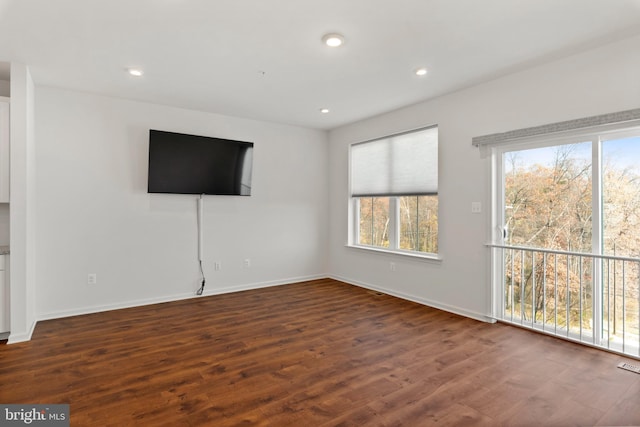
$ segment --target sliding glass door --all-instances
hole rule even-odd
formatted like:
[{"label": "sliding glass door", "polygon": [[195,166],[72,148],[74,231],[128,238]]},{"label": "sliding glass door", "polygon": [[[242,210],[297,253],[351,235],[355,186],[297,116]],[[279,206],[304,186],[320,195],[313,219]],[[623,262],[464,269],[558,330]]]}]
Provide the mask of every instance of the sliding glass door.
[{"label": "sliding glass door", "polygon": [[493,269],[496,317],[503,320],[597,346],[640,357],[640,289],[640,131],[618,130],[568,139],[548,139],[494,148],[495,217],[501,230],[496,230]]}]

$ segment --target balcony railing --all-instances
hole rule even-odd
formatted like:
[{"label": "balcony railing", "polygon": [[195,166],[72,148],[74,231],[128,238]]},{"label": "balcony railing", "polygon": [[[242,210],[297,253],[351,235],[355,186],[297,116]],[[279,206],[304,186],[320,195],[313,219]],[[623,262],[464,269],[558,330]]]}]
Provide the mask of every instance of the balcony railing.
[{"label": "balcony railing", "polygon": [[505,245],[489,245],[492,249],[492,260],[496,293],[493,299],[493,311],[498,320],[533,329],[560,337],[634,357],[640,359],[640,259],[634,258]]}]

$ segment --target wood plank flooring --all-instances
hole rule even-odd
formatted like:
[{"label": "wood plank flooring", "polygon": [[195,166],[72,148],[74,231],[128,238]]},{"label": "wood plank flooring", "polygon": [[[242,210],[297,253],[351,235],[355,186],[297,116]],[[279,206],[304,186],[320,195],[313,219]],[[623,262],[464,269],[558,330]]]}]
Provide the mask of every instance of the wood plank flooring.
[{"label": "wood plank flooring", "polygon": [[0,403],[70,403],[71,426],[406,426],[457,425],[516,426],[640,425],[640,375],[616,368],[621,360],[640,365],[638,361],[501,324],[487,324],[328,279],[276,287],[40,322],[31,342],[0,346]]}]

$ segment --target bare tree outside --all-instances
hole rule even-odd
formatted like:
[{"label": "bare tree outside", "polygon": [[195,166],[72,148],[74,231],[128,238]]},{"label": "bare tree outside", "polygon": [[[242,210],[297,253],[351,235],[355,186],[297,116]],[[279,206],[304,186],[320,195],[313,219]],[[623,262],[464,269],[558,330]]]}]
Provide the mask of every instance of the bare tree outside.
[{"label": "bare tree outside", "polygon": [[[403,250],[430,253],[437,253],[438,247],[438,195],[416,195],[414,196],[402,196],[396,198],[399,206],[399,248]],[[359,231],[359,244],[388,248],[390,244],[389,240],[390,236],[390,197],[362,197],[358,199],[360,204]]]},{"label": "bare tree outside", "polygon": [[434,253],[438,253],[438,200],[437,196],[405,196],[399,198],[400,208],[400,248],[403,249],[421,252]]},{"label": "bare tree outside", "polygon": [[358,199],[360,204],[359,233],[359,244],[389,248],[389,197],[362,197]]},{"label": "bare tree outside", "polygon": [[[601,173],[594,184],[591,142],[509,152],[504,155],[504,192],[505,244],[590,254],[595,253],[636,258],[640,257],[640,148],[640,137],[602,142],[602,158]],[[556,254],[519,250],[505,250],[505,315],[541,324],[551,323],[568,331],[592,332],[595,321],[602,321],[602,334],[610,340],[623,335],[634,338],[637,346],[640,323],[638,285],[640,279],[638,263],[601,260],[587,256]],[[601,186],[602,223],[594,223],[592,201],[594,186]],[[601,248],[592,248],[594,232],[601,236]],[[600,313],[601,319],[594,319],[594,313]]]}]

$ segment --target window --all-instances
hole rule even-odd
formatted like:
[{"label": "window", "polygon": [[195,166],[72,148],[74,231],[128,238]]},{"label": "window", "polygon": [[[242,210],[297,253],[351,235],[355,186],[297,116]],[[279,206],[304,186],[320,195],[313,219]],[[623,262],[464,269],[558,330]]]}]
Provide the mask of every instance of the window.
[{"label": "window", "polygon": [[397,198],[400,205],[400,214],[399,221],[400,225],[399,248],[405,250],[420,252],[437,253],[438,245],[438,199],[437,195],[429,195],[425,196],[405,196]]},{"label": "window", "polygon": [[374,248],[403,253],[438,254],[438,128],[435,126],[357,144],[351,145],[351,193],[354,222],[352,229],[351,241],[355,246]]},{"label": "window", "polygon": [[511,245],[520,245],[544,248],[582,252],[592,252],[593,221],[592,196],[593,183],[592,170],[592,145],[590,141],[519,150],[506,151],[502,154],[504,165],[504,212],[505,242]]},{"label": "window", "polygon": [[[507,148],[501,150],[504,164],[504,204],[502,208],[506,232],[504,241],[507,246],[527,246],[535,249],[518,252],[508,251],[505,256],[505,279],[516,297],[509,297],[505,308],[507,316],[518,319],[526,317],[541,325],[545,323],[570,335],[580,335],[598,344],[604,340],[611,347],[624,341],[626,350],[638,348],[640,318],[638,293],[640,276],[636,259],[640,258],[640,129],[632,133],[595,134],[579,142],[515,150]],[[536,249],[563,251],[559,253],[544,252]],[[553,267],[542,265],[553,262]]]},{"label": "window", "polygon": [[[598,127],[570,130],[560,136],[556,134],[487,143],[492,152],[494,188],[494,204],[492,216],[494,235],[492,272],[494,292],[494,314],[498,319],[636,357],[640,356],[640,125],[640,110],[636,110],[633,120],[626,118],[628,111],[610,116],[624,115],[626,119],[621,123],[610,122]],[[594,121],[598,117],[546,126],[550,130],[562,126]],[[536,127],[528,130],[512,131],[514,135],[535,132]]]}]

